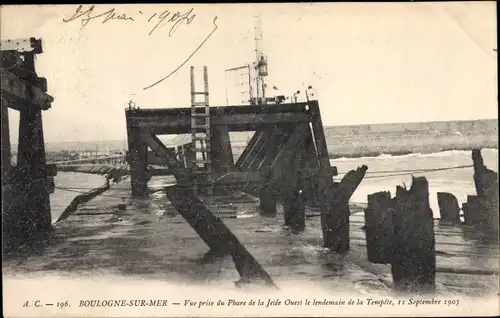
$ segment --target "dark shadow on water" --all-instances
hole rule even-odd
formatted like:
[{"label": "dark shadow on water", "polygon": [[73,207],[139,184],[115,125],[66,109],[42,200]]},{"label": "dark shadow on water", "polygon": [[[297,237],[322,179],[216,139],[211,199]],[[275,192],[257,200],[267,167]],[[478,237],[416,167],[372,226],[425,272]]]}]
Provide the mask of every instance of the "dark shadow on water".
[{"label": "dark shadow on water", "polygon": [[196,260],[199,264],[213,264],[219,262],[223,259],[229,256],[228,252],[219,251],[210,249],[210,250],[206,252],[203,256]]},{"label": "dark shadow on water", "polygon": [[323,277],[341,277],[346,275],[347,270],[345,257],[341,255],[326,249],[318,249],[317,254],[318,259],[322,269],[323,269]]}]

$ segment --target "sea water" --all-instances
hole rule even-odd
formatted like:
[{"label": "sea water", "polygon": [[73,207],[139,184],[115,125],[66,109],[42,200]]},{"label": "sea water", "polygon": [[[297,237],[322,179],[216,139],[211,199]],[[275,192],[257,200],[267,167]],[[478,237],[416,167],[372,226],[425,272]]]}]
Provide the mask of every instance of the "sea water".
[{"label": "sea water", "polygon": [[[429,183],[429,202],[435,218],[439,218],[439,208],[437,202],[437,192],[449,192],[456,196],[460,204],[467,201],[467,195],[476,195],[472,167],[460,168],[438,171],[422,171],[432,169],[449,168],[472,165],[471,151],[453,150],[426,154],[415,153],[397,156],[387,155],[381,155],[377,157],[341,158],[330,160],[331,165],[337,167],[339,174],[334,180],[341,180],[344,174],[351,170],[364,165],[368,166],[367,174],[351,198],[351,203],[366,204],[367,200],[367,195],[381,191],[390,191],[394,197],[397,185],[411,187],[412,176],[425,176]],[[54,223],[60,215],[75,197],[82,193],[101,186],[105,181],[104,177],[99,175],[71,172],[58,172],[55,181],[56,188],[51,198],[52,219]],[[486,166],[490,169],[498,172],[498,149],[482,149],[482,155]],[[418,170],[424,172],[409,173],[400,171],[413,171]]]},{"label": "sea water", "polygon": [[[449,192],[456,196],[460,205],[467,200],[467,195],[476,195],[473,177],[473,167],[434,171],[417,172],[413,174],[399,171],[438,169],[472,165],[471,151],[451,150],[442,152],[425,154],[415,153],[400,156],[382,155],[377,157],[345,158],[334,159],[330,160],[331,165],[337,167],[339,174],[334,180],[341,180],[344,174],[351,170],[363,165],[368,165],[367,174],[351,198],[352,203],[367,203],[367,195],[382,191],[391,191],[391,196],[395,196],[396,185],[411,187],[412,175],[416,177],[424,176],[429,182],[429,202],[435,218],[439,216],[439,209],[437,201],[437,192]],[[490,169],[498,172],[498,149],[483,149],[482,154],[485,166]]]},{"label": "sea water", "polygon": [[52,223],[56,222],[59,217],[75,197],[81,194],[101,186],[106,182],[104,176],[93,174],[74,172],[58,172],[54,179],[56,188],[50,196],[51,207]]}]

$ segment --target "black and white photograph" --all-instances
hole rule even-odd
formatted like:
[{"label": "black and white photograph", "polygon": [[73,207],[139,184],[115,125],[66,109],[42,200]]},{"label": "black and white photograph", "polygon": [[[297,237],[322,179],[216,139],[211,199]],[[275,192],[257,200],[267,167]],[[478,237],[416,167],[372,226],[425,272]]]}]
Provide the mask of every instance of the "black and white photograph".
[{"label": "black and white photograph", "polygon": [[3,317],[278,317],[499,316],[499,269],[497,7],[494,1],[455,2],[217,3],[5,5],[0,7],[1,73],[2,276]]}]

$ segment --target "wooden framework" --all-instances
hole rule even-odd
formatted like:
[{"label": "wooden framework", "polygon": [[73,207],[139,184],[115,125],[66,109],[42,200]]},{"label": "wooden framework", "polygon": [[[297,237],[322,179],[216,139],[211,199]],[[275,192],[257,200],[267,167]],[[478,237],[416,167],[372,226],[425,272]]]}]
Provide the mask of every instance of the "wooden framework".
[{"label": "wooden framework", "polygon": [[[285,224],[295,231],[302,231],[305,227],[305,205],[315,206],[321,209],[324,245],[338,252],[346,252],[349,248],[349,215],[348,200],[364,175],[366,167],[359,169],[339,184],[333,182],[332,177],[337,174],[335,167],[331,167],[318,101],[311,101],[303,103],[282,104],[269,106],[265,105],[210,107],[210,127],[211,135],[209,148],[212,162],[212,172],[194,173],[190,169],[190,143],[175,147],[166,147],[156,135],[171,134],[186,134],[191,132],[191,108],[149,109],[127,108],[126,115],[129,151],[127,158],[131,173],[132,192],[134,196],[147,196],[147,181],[151,175],[164,174],[171,174],[177,179],[177,187],[188,189],[195,183],[201,188],[241,190],[259,196],[262,215],[276,215],[276,204],[281,201],[283,205]],[[234,163],[229,133],[236,131],[256,131],[238,159]],[[148,169],[150,152],[155,154],[155,164],[162,163],[166,168],[160,171]],[[181,197],[172,195],[173,199]]]},{"label": "wooden framework", "polygon": [[[6,40],[1,43],[1,51],[2,65],[1,74],[2,166],[2,216],[4,247],[7,251],[15,248],[20,245],[33,242],[51,228],[51,220],[49,195],[53,188],[53,177],[56,173],[55,167],[46,164],[42,119],[42,111],[50,108],[53,98],[47,94],[47,84],[45,79],[38,77],[35,71],[35,54],[42,53],[41,40],[31,39],[20,40]],[[20,111],[17,165],[11,166],[11,154],[9,132],[8,108]]]}]

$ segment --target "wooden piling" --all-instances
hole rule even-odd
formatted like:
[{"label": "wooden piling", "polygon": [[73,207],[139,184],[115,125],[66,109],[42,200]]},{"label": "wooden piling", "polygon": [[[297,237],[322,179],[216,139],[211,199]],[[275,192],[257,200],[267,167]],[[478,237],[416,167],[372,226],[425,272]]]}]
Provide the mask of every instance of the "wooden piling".
[{"label": "wooden piling", "polygon": [[[21,212],[26,218],[26,227],[28,232],[41,233],[50,229],[51,225],[50,199],[48,189],[48,182],[46,174],[46,163],[44,139],[42,120],[42,111],[38,106],[20,111],[19,133],[18,156],[16,169],[20,172],[25,186],[24,189],[23,200],[26,200],[26,210]],[[28,236],[33,233],[27,233]]]},{"label": "wooden piling", "polygon": [[460,224],[460,220],[459,215],[460,209],[459,204],[457,198],[453,194],[445,192],[437,192],[437,196],[440,213],[440,217],[439,224],[451,224],[453,225]]},{"label": "wooden piling", "polygon": [[373,263],[388,264],[391,262],[393,250],[393,233],[394,227],[392,218],[394,214],[394,202],[391,198],[390,192],[378,192],[368,196],[368,205],[366,210],[365,208],[365,228],[368,260]]},{"label": "wooden piling", "polygon": [[478,230],[491,233],[494,238],[498,239],[499,226],[498,228],[499,219],[498,190],[499,190],[498,175],[497,173],[487,168],[484,164],[480,149],[474,149],[472,152],[472,156],[474,171],[474,179],[477,196],[469,196],[467,201],[468,209],[468,215],[469,219],[468,223],[478,228]]},{"label": "wooden piling", "polygon": [[292,231],[299,232],[305,230],[305,206],[303,189],[304,185],[300,172],[304,165],[303,159],[304,145],[304,135],[310,128],[304,125],[296,128],[283,148],[283,152],[280,157],[281,159],[281,184],[284,215],[284,222]]},{"label": "wooden piling", "polygon": [[435,252],[435,242],[432,212],[429,205],[428,183],[425,177],[417,177],[412,179],[412,187],[408,190],[398,186],[395,199],[396,205],[395,213],[393,218],[394,226],[394,247],[391,263],[391,268],[395,290],[421,293],[432,292],[435,290],[436,257]]},{"label": "wooden piling", "polygon": [[261,215],[266,216],[276,216],[277,210],[277,204],[276,195],[275,191],[272,186],[266,184],[261,187],[259,191],[260,207]]},{"label": "wooden piling", "polygon": [[330,169],[330,165],[329,156],[319,106],[317,102],[313,101],[309,104],[311,118],[312,129],[320,171],[318,178],[317,195],[320,204],[321,216],[321,223],[323,235],[324,247],[330,248],[338,252],[344,252],[349,250],[349,238],[348,227],[346,234],[345,225],[342,232],[338,232],[337,227],[338,216],[339,212],[334,209],[332,205],[335,187]]},{"label": "wooden piling", "polygon": [[[305,169],[310,170],[315,170],[319,168],[319,162],[316,151],[313,138],[312,130],[308,130],[307,135],[304,142],[305,146],[304,159],[305,165]],[[320,203],[318,196],[318,178],[307,178],[304,182],[304,198],[309,206],[319,207]]]},{"label": "wooden piling", "polygon": [[276,216],[277,210],[276,208],[279,189],[275,189],[276,185],[271,183],[271,178],[272,174],[271,169],[274,162],[284,144],[282,137],[283,137],[283,130],[279,127],[272,127],[265,130],[265,132],[262,136],[265,140],[265,144],[264,148],[265,154],[264,158],[260,164],[259,170],[268,171],[264,184],[259,188],[260,208],[261,214],[264,216]]},{"label": "wooden piling", "polygon": [[327,216],[327,222],[328,226],[331,230],[327,232],[328,247],[339,253],[346,253],[350,250],[349,227],[349,219],[350,215],[349,202],[350,198],[361,182],[365,175],[368,167],[364,165],[354,170],[349,171],[343,178],[340,183],[335,183],[330,189],[331,193],[329,198],[330,202],[330,212]]},{"label": "wooden piling", "polygon": [[142,141],[140,133],[137,129],[128,129],[128,162],[130,166],[131,183],[132,195],[135,197],[142,197],[147,196],[147,152],[148,152],[146,144]]},{"label": "wooden piling", "polygon": [[213,169],[217,172],[225,172],[231,170],[234,164],[234,159],[232,151],[228,129],[226,125],[215,125],[211,131],[211,138],[210,143],[206,146],[210,147]]}]

